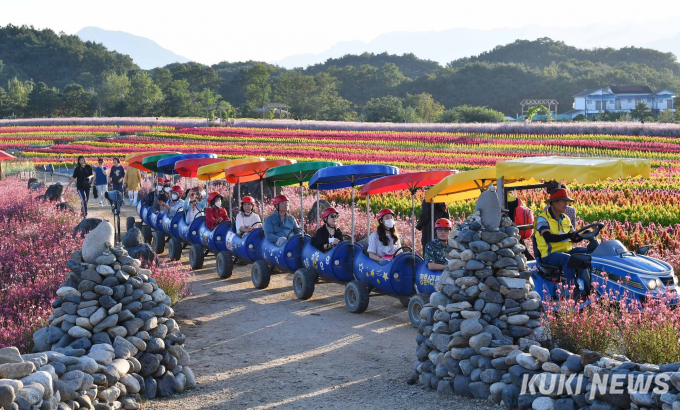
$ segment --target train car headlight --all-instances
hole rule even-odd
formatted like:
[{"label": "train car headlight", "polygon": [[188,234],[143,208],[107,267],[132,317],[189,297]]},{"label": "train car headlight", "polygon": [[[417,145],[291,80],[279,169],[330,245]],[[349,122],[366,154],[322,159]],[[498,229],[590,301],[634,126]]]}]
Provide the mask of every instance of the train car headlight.
[{"label": "train car headlight", "polygon": [[652,279],[647,281],[647,287],[649,290],[653,290],[656,289],[657,285],[657,281],[656,279]]}]

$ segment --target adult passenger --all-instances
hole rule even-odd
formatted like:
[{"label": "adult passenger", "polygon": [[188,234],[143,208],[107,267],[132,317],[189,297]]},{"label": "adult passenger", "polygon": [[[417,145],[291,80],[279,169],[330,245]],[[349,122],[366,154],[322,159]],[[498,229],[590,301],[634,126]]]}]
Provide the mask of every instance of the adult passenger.
[{"label": "adult passenger", "polygon": [[161,207],[161,211],[163,214],[167,214],[170,218],[174,217],[179,210],[183,208],[184,202],[181,197],[184,193],[183,189],[178,185],[171,188],[170,197],[167,202],[158,201]]},{"label": "adult passenger", "polygon": [[265,219],[264,229],[267,240],[279,247],[285,243],[290,232],[299,227],[298,223],[292,216],[288,214],[288,198],[284,195],[278,195],[273,200],[273,204],[275,209],[274,213]]},{"label": "adult passenger", "polygon": [[240,236],[253,230],[258,223],[261,227],[261,220],[259,215],[253,211],[255,202],[254,198],[250,196],[246,196],[241,199],[240,211],[236,217],[236,233]]},{"label": "adult passenger", "polygon": [[323,252],[327,252],[343,240],[343,235],[341,230],[337,226],[339,215],[338,211],[334,207],[330,207],[323,210],[321,215],[324,225],[319,228],[316,233],[314,243],[315,247]]},{"label": "adult passenger", "polygon": [[447,257],[453,249],[448,242],[453,225],[449,219],[442,218],[435,221],[435,230],[436,238],[425,246],[424,251],[424,260],[430,270],[437,271],[442,271],[447,268]]},{"label": "adult passenger", "polygon": [[382,209],[376,216],[379,223],[377,231],[372,233],[369,237],[368,244],[368,254],[371,259],[383,265],[388,263],[395,255],[396,250],[400,248],[401,244],[395,228],[394,212],[389,209]]},{"label": "adult passenger", "polygon": [[195,187],[190,190],[184,203],[183,207],[185,216],[185,220],[187,224],[191,224],[197,215],[204,211],[206,206],[207,201],[203,200],[199,202],[198,199],[200,196],[199,188]]},{"label": "adult passenger", "polygon": [[206,219],[206,225],[210,230],[214,230],[216,226],[225,221],[230,221],[226,211],[222,206],[223,196],[217,192],[213,192],[208,195],[208,200],[209,206],[205,209]]}]

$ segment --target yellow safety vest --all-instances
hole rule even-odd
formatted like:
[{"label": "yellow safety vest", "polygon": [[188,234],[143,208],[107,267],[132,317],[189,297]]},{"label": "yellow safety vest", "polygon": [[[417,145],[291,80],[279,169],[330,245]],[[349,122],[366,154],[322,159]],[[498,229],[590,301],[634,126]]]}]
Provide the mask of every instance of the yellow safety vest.
[{"label": "yellow safety vest", "polygon": [[557,235],[571,232],[571,222],[569,217],[565,215],[561,218],[561,222],[557,221],[548,210],[545,211],[540,213],[533,223],[534,227],[534,236],[539,251],[542,257],[546,257],[553,252],[569,252],[572,248],[572,242],[569,238],[561,242],[557,242],[547,243],[546,241],[536,228],[538,219],[542,217],[548,221],[550,229],[550,233]]}]

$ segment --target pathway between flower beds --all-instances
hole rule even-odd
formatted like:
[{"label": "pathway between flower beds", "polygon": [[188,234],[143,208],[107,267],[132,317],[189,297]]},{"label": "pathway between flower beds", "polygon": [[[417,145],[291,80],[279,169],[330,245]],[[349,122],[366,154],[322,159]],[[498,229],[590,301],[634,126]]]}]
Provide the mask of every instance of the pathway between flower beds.
[{"label": "pathway between flower beds", "polygon": [[[371,300],[371,307],[362,315],[350,314],[343,303],[344,286],[333,284],[319,285],[312,299],[303,302],[295,298],[292,288],[292,275],[274,275],[268,290],[257,290],[251,285],[250,266],[235,266],[233,277],[226,280],[219,279],[215,270],[214,257],[207,257],[204,268],[196,272],[193,283],[192,295],[174,306],[176,319],[187,338],[186,346],[198,384],[197,389],[166,399],[150,401],[144,408],[162,410],[184,409],[289,408],[318,408],[333,409],[358,408],[421,409],[485,409],[498,408],[482,402],[449,395],[435,396],[419,387],[407,385],[414,353],[414,330],[409,323],[407,313],[395,298],[379,297]],[[109,208],[100,208],[91,200],[90,216],[112,220]],[[122,221],[128,216],[136,214],[130,206],[124,206]],[[188,265],[188,249],[184,249],[182,261]]]}]

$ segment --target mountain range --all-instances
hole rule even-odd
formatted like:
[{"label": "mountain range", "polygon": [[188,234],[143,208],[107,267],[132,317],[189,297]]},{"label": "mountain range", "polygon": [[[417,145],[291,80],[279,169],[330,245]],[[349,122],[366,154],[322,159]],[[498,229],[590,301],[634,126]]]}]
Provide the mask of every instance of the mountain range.
[{"label": "mountain range", "polygon": [[[285,68],[305,67],[322,63],[331,58],[339,58],[345,55],[358,55],[366,52],[378,54],[385,52],[399,55],[412,53],[420,59],[431,60],[444,65],[456,59],[473,56],[513,42],[518,39],[534,40],[543,37],[549,37],[580,48],[619,47],[633,46],[650,48],[680,56],[680,31],[677,27],[675,18],[667,18],[650,23],[601,24],[567,28],[532,25],[516,28],[501,28],[486,30],[459,28],[441,31],[428,31],[414,32],[400,31],[385,33],[368,42],[358,41],[341,41],[322,53],[306,53],[289,56],[283,59],[269,62]],[[191,60],[166,49],[150,39],[124,32],[107,30],[96,27],[85,27],[75,34],[85,41],[92,41],[103,44],[107,48],[130,56],[137,65],[144,69],[150,69],[177,62],[183,63]]]},{"label": "mountain range", "polygon": [[534,25],[517,28],[502,28],[487,30],[460,28],[441,31],[408,32],[404,31],[385,33],[368,42],[356,41],[344,41],[319,54],[305,53],[270,62],[286,68],[301,67],[321,63],[330,58],[338,58],[347,54],[376,53],[403,54],[412,53],[421,59],[434,60],[443,65],[460,58],[473,56],[513,42],[518,39],[531,40],[544,37],[549,37],[580,48],[610,47],[617,48],[632,46],[652,48],[680,56],[680,31],[674,17],[650,23],[642,24],[638,23],[609,25],[593,25],[565,28]]},{"label": "mountain range", "polygon": [[91,41],[97,43],[101,43],[110,50],[116,51],[122,54],[129,55],[140,68],[147,70],[177,62],[184,63],[191,61],[189,59],[164,48],[155,42],[147,38],[120,31],[113,31],[95,27],[85,27],[75,34],[84,41]]}]

